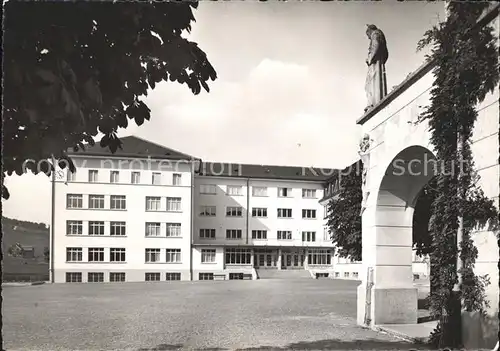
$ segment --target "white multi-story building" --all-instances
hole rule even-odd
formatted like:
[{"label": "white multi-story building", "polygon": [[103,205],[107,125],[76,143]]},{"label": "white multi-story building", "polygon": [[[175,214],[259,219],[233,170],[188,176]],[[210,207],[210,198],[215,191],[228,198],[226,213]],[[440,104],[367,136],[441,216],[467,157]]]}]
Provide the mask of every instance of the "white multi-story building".
[{"label": "white multi-story building", "polygon": [[325,234],[325,223],[322,206],[318,203],[323,194],[323,183],[329,170],[319,170],[297,167],[292,167],[211,163],[203,163],[195,178],[193,255],[194,279],[211,278],[215,275],[221,275],[225,277],[260,276],[264,270],[307,270],[312,274],[333,272],[332,259],[332,246],[329,236]]},{"label": "white multi-story building", "polygon": [[51,268],[55,282],[86,282],[180,280],[190,278],[192,214],[192,171],[194,162],[190,156],[154,144],[135,137],[122,138],[123,148],[112,155],[109,151],[98,146],[90,147],[84,152],[76,152],[71,155],[77,168],[74,174],[68,172],[55,182],[53,211],[54,233]]},{"label": "white multi-story building", "polygon": [[319,200],[324,197],[323,188],[332,171],[311,168],[213,163],[205,163],[190,156],[138,138],[131,136],[122,138],[123,147],[114,154],[98,146],[89,147],[84,151],[70,153],[78,170],[74,174],[66,172],[56,180],[54,185],[52,261],[51,266],[54,282],[94,282],[187,280],[256,278],[271,270],[278,271],[302,270],[313,276],[328,273],[332,278],[334,270],[333,249],[327,230],[324,209]]}]

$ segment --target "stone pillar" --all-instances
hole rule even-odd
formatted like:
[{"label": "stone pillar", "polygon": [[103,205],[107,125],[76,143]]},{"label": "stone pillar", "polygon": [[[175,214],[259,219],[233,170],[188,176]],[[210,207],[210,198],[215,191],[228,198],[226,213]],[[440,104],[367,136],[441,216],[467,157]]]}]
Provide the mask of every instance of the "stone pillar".
[{"label": "stone pillar", "polygon": [[251,262],[250,260],[251,264],[252,269],[254,266],[254,250],[252,247],[251,252]]},{"label": "stone pillar", "polygon": [[[408,194],[408,183],[402,181],[400,189],[380,189],[372,193],[362,217],[362,268],[359,273],[362,282],[358,289],[357,323],[362,325],[367,322],[372,325],[393,324],[417,324],[417,305],[418,297],[417,290],[413,284],[412,261],[412,228],[413,210],[406,201],[401,199],[403,193]],[[373,284],[370,290],[370,282],[367,283],[369,268],[373,269]],[[403,179],[397,181],[393,178],[393,182],[386,182],[386,184],[398,185]]]},{"label": "stone pillar", "polygon": [[277,269],[280,270],[281,270],[282,253],[282,250],[280,249],[278,249],[278,254],[277,265]]},{"label": "stone pillar", "polygon": [[304,249],[304,269],[309,269],[308,258],[308,249]]}]

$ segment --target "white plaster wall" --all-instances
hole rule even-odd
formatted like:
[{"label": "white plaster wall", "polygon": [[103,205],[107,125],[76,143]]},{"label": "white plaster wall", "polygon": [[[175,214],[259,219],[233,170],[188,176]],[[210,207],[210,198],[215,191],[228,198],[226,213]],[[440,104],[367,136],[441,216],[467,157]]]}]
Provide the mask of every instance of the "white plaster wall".
[{"label": "white plaster wall", "polygon": [[[376,222],[375,211],[367,210],[376,205],[378,191],[385,171],[392,160],[401,150],[413,145],[418,145],[434,151],[429,141],[428,123],[422,123],[416,126],[408,122],[415,122],[423,107],[429,104],[429,91],[434,80],[432,71],[425,75],[374,116],[362,126],[363,133],[369,133],[373,141],[370,156],[370,167],[367,185],[372,195],[368,199],[366,214],[363,218],[363,229]],[[486,196],[495,200],[498,209],[499,180],[498,149],[498,107],[499,94],[497,89],[493,93],[488,95],[483,103],[478,107],[479,115],[474,132],[472,149],[477,169],[481,178],[480,184]],[[498,260],[498,250],[496,242],[495,233],[482,230],[474,234],[475,243],[479,251],[476,267],[476,271],[481,274],[490,274],[491,284],[486,291],[493,310],[497,309],[498,303],[498,273],[496,265]],[[377,253],[372,248],[377,238],[367,233],[363,237],[363,270],[375,263]],[[389,264],[410,260],[395,253],[385,260]],[[498,36],[499,20],[497,16],[494,25]],[[398,240],[396,232],[391,240]],[[399,218],[391,218],[397,222]],[[363,273],[363,280],[367,274]]]},{"label": "white plaster wall", "polygon": [[[86,281],[86,271],[106,272],[105,282],[109,271],[127,272],[127,281],[144,281],[144,272],[181,272],[183,279],[189,279],[190,243],[191,223],[190,219],[191,207],[191,181],[190,164],[172,164],[151,162],[151,169],[146,168],[147,161],[143,159],[142,168],[138,161],[128,167],[124,161],[119,169],[118,160],[112,165],[106,164],[110,169],[102,168],[101,159],[95,158],[85,160],[78,158],[75,162],[78,168],[75,177],[75,181],[65,183],[66,177],[56,182],[55,201],[55,240],[54,265],[56,282],[64,282],[66,271],[83,272],[83,281]],[[182,263],[169,264],[165,263],[145,263],[145,248],[181,248]],[[166,197],[181,197],[182,212],[146,212],[146,196],[162,196],[162,207],[166,206]],[[87,263],[87,247],[105,247],[105,263]],[[66,220],[83,220],[83,236],[66,236]],[[66,247],[83,247],[83,262],[73,263],[66,263]],[[109,236],[109,221],[126,221],[126,237]],[[145,237],[145,222],[162,222],[162,237],[154,238]],[[126,263],[109,263],[109,251],[111,247],[126,248]],[[83,209],[66,209],[66,194],[83,194]],[[88,209],[88,194],[105,195],[105,210]],[[88,237],[88,221],[105,221],[105,235]],[[126,210],[109,210],[110,195],[126,195]],[[166,237],[166,222],[181,223],[181,237]],[[88,183],[88,169],[99,169],[99,183]],[[159,171],[162,175],[162,185],[152,185],[152,171]],[[141,171],[141,184],[131,184],[131,171]],[[110,170],[118,170],[120,174],[120,183],[110,183]],[[172,186],[172,173],[181,173],[181,186]],[[161,250],[161,261],[165,262],[165,251]]]},{"label": "white plaster wall", "polygon": [[[267,180],[250,179],[247,186],[247,178],[195,176],[195,182],[194,243],[199,248],[212,246],[221,251],[223,246],[242,245],[252,248],[264,247],[322,247],[329,248],[334,247],[329,240],[324,240],[323,232],[324,228],[323,207],[318,201],[323,195],[322,182]],[[240,218],[226,217],[226,206],[242,206],[244,215]],[[216,206],[216,217],[199,217],[200,205]],[[216,239],[200,239],[199,234],[200,228],[216,228]],[[217,186],[217,194],[200,194],[200,184],[213,184]],[[226,229],[242,229],[242,239],[226,239]],[[226,195],[228,185],[242,185],[242,196]],[[255,207],[267,208],[267,218],[252,218],[252,210]],[[316,242],[302,242],[302,231],[316,231]],[[267,197],[252,196],[252,186],[267,187]],[[277,218],[277,208],[292,208],[292,218]],[[277,240],[277,230],[292,230],[292,240]],[[316,189],[316,199],[302,199],[302,188]],[[278,187],[292,188],[292,196],[288,198],[278,198]],[[302,209],[316,209],[316,219],[302,219]],[[267,230],[267,239],[252,239],[252,230]],[[201,270],[208,266],[203,264],[194,256],[194,270]],[[247,195],[249,195],[249,210],[248,243],[246,235],[247,215]],[[224,255],[217,255],[216,268],[223,267]]]}]

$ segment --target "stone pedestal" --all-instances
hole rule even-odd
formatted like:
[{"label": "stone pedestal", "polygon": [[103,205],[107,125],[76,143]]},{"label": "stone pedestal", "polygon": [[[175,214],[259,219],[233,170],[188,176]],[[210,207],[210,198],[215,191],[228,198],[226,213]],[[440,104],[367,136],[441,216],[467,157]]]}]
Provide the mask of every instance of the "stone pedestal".
[{"label": "stone pedestal", "polygon": [[365,325],[366,312],[366,308],[369,308],[370,325],[399,324],[417,324],[417,309],[418,293],[417,288],[410,286],[406,287],[377,287],[375,284],[371,289],[369,300],[369,304],[366,304],[366,299],[367,293],[366,284],[362,283],[358,287],[357,323],[361,325]]}]

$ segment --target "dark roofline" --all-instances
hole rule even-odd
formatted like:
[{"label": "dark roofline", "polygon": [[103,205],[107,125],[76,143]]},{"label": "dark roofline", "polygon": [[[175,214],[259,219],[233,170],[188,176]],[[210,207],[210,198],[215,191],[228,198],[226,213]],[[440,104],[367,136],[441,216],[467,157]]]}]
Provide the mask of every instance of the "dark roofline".
[{"label": "dark roofline", "polygon": [[[184,160],[188,161],[195,160],[199,160],[198,158],[178,151],[172,148],[161,145],[134,135],[128,135],[119,139],[132,138],[137,139],[142,142],[153,145],[159,148],[162,148],[178,155],[153,154],[153,153],[146,155],[138,153],[123,153],[119,148],[115,154],[111,152],[108,147],[102,148],[96,148],[99,144],[97,141],[93,147],[87,144],[86,145],[86,150],[73,151],[73,148],[69,148],[67,151],[68,156],[79,157],[93,156],[100,157],[127,158],[138,158],[142,159],[147,158],[165,160]],[[88,150],[95,147],[97,150]]]},{"label": "dark roofline", "polygon": [[[273,165],[253,164],[249,164],[225,162],[201,162],[198,175],[208,177],[240,178],[278,180],[302,181],[306,181],[322,183],[334,173],[337,169],[315,167],[295,166]],[[231,168],[228,167],[224,172],[219,173],[220,169],[218,169],[215,173],[213,165],[225,167],[230,165]],[[268,169],[262,173],[256,174],[250,171],[262,171],[263,168]],[[289,173],[292,169],[296,174],[292,175]]]}]

